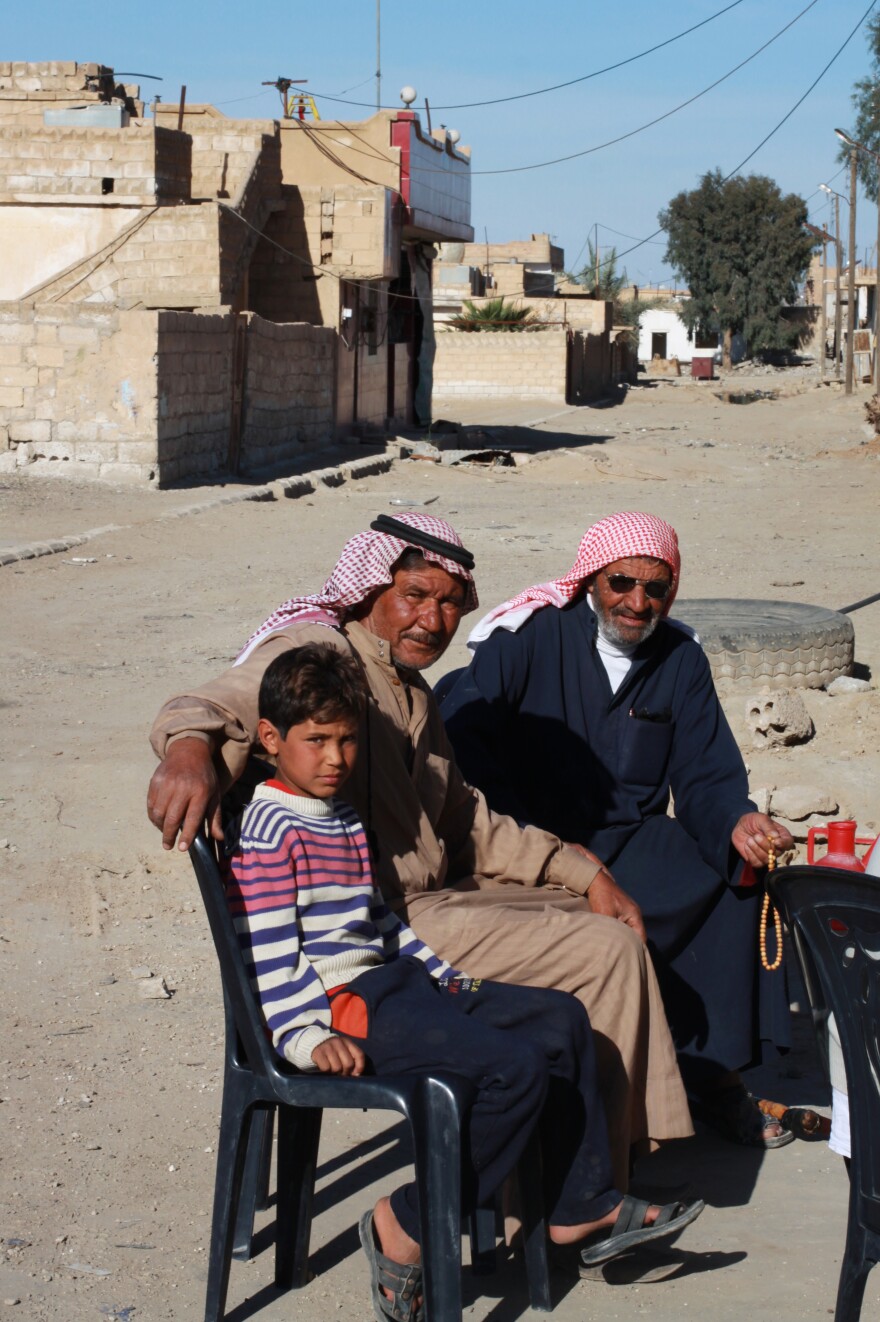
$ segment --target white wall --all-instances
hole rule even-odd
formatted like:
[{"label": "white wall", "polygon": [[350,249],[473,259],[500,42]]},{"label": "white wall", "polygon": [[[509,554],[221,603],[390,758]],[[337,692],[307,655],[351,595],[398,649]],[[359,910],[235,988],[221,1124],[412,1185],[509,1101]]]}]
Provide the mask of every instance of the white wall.
[{"label": "white wall", "polygon": [[21,206],[0,207],[0,250],[4,255],[0,267],[0,301],[18,301],[33,287],[98,251],[113,239],[141,213],[138,208],[90,206]]},{"label": "white wall", "polygon": [[667,337],[666,358],[677,358],[681,361],[690,362],[694,352],[693,341],[678,313],[667,309],[659,308],[645,311],[640,318],[640,330],[638,354],[640,361],[649,362],[652,357],[652,336],[656,333],[665,333]]}]

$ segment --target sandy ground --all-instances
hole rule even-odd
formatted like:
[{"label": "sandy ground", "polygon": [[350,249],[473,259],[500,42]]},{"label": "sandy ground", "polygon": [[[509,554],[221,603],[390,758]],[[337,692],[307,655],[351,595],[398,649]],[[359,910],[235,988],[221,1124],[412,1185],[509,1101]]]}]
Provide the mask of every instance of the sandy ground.
[{"label": "sandy ground", "polygon": [[[470,471],[399,462],[391,472],[297,500],[235,504],[176,520],[162,516],[217,489],[157,493],[5,479],[0,490],[1,547],[116,525],[80,548],[3,568],[4,775],[0,803],[3,1142],[0,1302],[14,1316],[44,1321],[196,1319],[201,1316],[222,1063],[222,1017],[214,955],[186,857],[163,853],[142,805],[153,762],[145,734],[164,698],[217,672],[280,599],[321,585],[344,539],[396,501],[433,501],[426,508],[450,518],[476,555],[483,605],[568,568],[585,525],[616,508],[643,508],[668,517],[679,530],[685,565],[682,595],[778,598],[837,607],[877,591],[878,446],[864,435],[862,403],[798,370],[731,381],[782,392],[778,399],[738,407],[721,402],[719,384],[680,382],[640,386],[612,406],[563,411],[530,428],[545,412],[501,402],[470,409],[468,420],[501,424],[511,442],[539,452],[517,470]],[[764,1157],[705,1135],[652,1160],[640,1173],[660,1183],[687,1179],[711,1205],[682,1241],[678,1277],[651,1286],[556,1281],[559,1318],[815,1318],[832,1313],[847,1209],[843,1165],[823,1145],[798,1142]],[[318,1212],[313,1237],[315,1279],[302,1295],[275,1297],[268,1229],[252,1264],[232,1264],[230,1318],[368,1318],[371,1312],[354,1222],[405,1160],[397,1124],[380,1115],[334,1114],[326,1116]],[[747,690],[723,696],[749,763],[753,787],[811,784],[828,791],[866,830],[879,828],[880,694],[804,696],[817,728],[810,744],[773,753],[749,751],[742,722]],[[468,1316],[510,1322],[527,1312],[520,1265],[505,1261],[496,1277],[465,1277]],[[801,1049],[765,1084],[786,1102],[826,1102],[803,1023]],[[880,667],[879,604],[855,614],[858,661],[867,673]],[[170,999],[143,999],[135,971],[166,980]],[[870,1282],[863,1317],[878,1315],[880,1277]],[[436,671],[465,662],[463,636]]]}]

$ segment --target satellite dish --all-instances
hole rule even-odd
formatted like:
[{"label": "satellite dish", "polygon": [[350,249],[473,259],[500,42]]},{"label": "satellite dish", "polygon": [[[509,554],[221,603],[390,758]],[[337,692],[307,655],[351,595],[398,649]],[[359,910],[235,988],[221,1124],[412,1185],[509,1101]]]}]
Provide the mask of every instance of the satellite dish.
[{"label": "satellite dish", "polygon": [[453,145],[457,144],[460,140],[462,134],[456,129],[452,129],[448,131],[448,137]]},{"label": "satellite dish", "polygon": [[416,100],[417,92],[415,88],[409,85],[405,85],[400,92],[400,98],[404,105],[408,107]]}]

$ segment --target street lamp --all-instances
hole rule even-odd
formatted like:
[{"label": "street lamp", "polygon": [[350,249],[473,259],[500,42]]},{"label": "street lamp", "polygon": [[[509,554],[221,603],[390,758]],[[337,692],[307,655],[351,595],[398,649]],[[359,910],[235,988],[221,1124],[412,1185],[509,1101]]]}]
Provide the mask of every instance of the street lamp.
[{"label": "street lamp", "polygon": [[859,148],[841,129],[834,129],[835,135],[850,148],[850,202],[847,293],[848,304],[847,319],[847,332],[845,366],[845,393],[849,395],[853,390],[853,352],[855,325],[855,259],[856,223],[857,154]]},{"label": "street lamp", "polygon": [[[840,377],[841,303],[840,294],[840,284],[842,257],[840,238],[840,227],[839,204],[841,195],[834,190],[826,183],[821,183],[819,189],[834,198],[835,228],[835,291],[834,336],[835,377],[839,383]],[[824,281],[823,283],[823,299],[824,297]]]},{"label": "street lamp", "polygon": [[[874,348],[874,387],[876,392],[880,394],[880,179],[878,179],[878,213],[877,250],[875,264]],[[836,136],[851,149],[852,192],[854,197],[855,187],[855,170],[856,152],[862,151],[880,163],[880,154],[853,139],[841,129],[835,129]],[[851,217],[851,234],[855,228]]]}]

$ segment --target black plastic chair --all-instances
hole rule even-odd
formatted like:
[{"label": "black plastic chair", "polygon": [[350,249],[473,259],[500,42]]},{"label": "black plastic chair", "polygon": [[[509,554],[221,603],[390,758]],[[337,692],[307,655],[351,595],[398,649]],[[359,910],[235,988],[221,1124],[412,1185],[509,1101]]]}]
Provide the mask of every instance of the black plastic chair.
[{"label": "black plastic chair", "polygon": [[[411,1131],[421,1220],[425,1311],[428,1322],[461,1322],[461,1130],[474,1090],[469,1082],[452,1074],[347,1078],[299,1073],[279,1058],[268,1041],[250,985],[226,902],[213,844],[200,834],[189,851],[204,902],[220,964],[226,1019],[226,1054],[205,1311],[206,1322],[222,1322],[233,1248],[249,1250],[254,1208],[265,1201],[273,1112],[278,1116],[276,1203],[275,1282],[280,1289],[300,1288],[307,1283],[309,1246],[321,1119],[324,1107],[395,1110],[407,1119]],[[523,1199],[523,1237],[532,1307],[550,1309],[549,1280],[536,1141],[534,1137],[520,1166],[520,1178],[530,1196]]]},{"label": "black plastic chair", "polygon": [[851,1132],[850,1195],[846,1242],[837,1295],[835,1322],[858,1322],[868,1275],[880,1258],[880,881],[870,876],[822,866],[792,866],[768,876],[771,895],[786,920],[800,962],[817,1030],[823,1031],[829,1012],[835,1016],[847,1078]]}]

